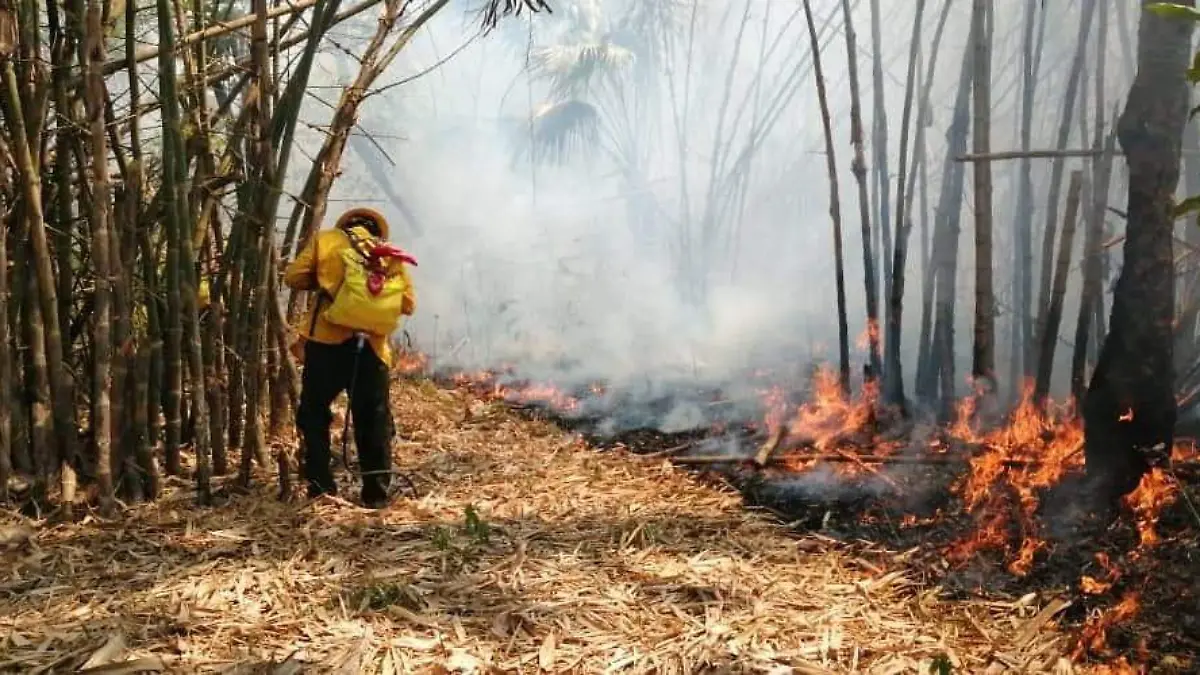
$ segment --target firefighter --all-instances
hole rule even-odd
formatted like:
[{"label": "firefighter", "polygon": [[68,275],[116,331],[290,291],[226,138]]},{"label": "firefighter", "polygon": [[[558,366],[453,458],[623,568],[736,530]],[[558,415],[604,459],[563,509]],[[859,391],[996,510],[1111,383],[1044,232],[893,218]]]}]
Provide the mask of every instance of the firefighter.
[{"label": "firefighter", "polygon": [[391,472],[391,442],[394,432],[389,399],[389,375],[392,358],[390,336],[399,326],[399,322],[415,310],[415,293],[405,265],[417,262],[399,249],[387,243],[390,228],[382,214],[367,208],[354,208],[341,215],[334,227],[314,234],[284,271],[284,281],[291,289],[314,292],[315,300],[298,331],[297,355],[303,363],[302,387],[296,422],[305,444],[305,476],[308,496],[336,495],[338,489],[331,470],[331,404],[341,392],[349,393],[349,412],[362,475],[362,502],[371,509],[387,506]]}]

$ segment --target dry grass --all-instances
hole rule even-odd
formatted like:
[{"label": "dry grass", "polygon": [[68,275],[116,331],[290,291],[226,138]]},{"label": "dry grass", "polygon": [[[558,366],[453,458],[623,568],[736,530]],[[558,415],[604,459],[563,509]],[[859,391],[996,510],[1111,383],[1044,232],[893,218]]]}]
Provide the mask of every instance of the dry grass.
[{"label": "dry grass", "polygon": [[868,562],[857,552],[820,537],[795,538],[767,518],[745,510],[738,495],[705,486],[665,463],[594,451],[550,425],[518,419],[505,409],[424,384],[399,384],[396,419],[408,439],[397,447],[398,469],[413,472],[424,495],[375,513],[340,500],[285,504],[275,500],[273,484],[210,509],[194,509],[188,489],[177,486],[159,503],[132,508],[118,520],[35,526],[31,537],[0,552],[0,671],[61,672],[139,657],[138,664],[92,672],[344,672],[348,673],[547,672],[609,673],[798,672],[928,673],[934,660],[948,660],[957,672],[1069,672],[1051,614],[1031,600],[1009,604],[947,602],[906,576],[906,554],[881,552]]}]

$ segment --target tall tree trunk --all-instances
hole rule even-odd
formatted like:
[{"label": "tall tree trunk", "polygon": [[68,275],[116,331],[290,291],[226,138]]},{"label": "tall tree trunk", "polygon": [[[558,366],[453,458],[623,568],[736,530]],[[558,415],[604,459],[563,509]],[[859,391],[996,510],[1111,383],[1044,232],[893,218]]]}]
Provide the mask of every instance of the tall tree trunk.
[{"label": "tall tree trunk", "polygon": [[[991,163],[984,161],[974,164],[975,218],[975,301],[972,375],[978,386],[983,384],[988,392],[994,392],[995,340],[994,293],[993,287],[992,182]],[[982,155],[990,152],[991,121],[991,67],[992,35],[991,3],[987,0],[975,0],[972,20],[976,38],[974,43],[973,124],[973,152]]]},{"label": "tall tree trunk", "polygon": [[865,161],[864,142],[857,62],[857,48],[850,4],[850,0],[842,0],[842,4],[849,73],[850,95],[851,142],[854,152],[852,171],[857,182],[862,241],[863,267],[867,320],[867,334],[869,355],[868,370],[868,381],[878,378],[882,368],[880,348],[879,321],[879,291],[876,276],[876,262],[872,244],[871,210],[866,178],[867,170]]},{"label": "tall tree trunk", "polygon": [[41,180],[26,134],[27,127],[14,68],[11,59],[4,62],[5,92],[11,137],[14,141],[18,176],[21,186],[27,231],[31,241],[36,292],[28,297],[39,304],[40,319],[35,323],[44,330],[44,346],[33,347],[45,357],[51,405],[54,414],[53,422],[45,427],[57,442],[57,458],[60,466],[63,508],[66,516],[71,516],[75,495],[76,477],[74,465],[77,442],[70,375],[63,363],[62,341],[50,248],[42,209]]},{"label": "tall tree trunk", "polygon": [[911,228],[910,211],[906,199],[908,172],[909,138],[922,22],[926,0],[916,0],[912,29],[902,117],[897,191],[894,256],[889,301],[886,313],[887,323],[885,338],[886,354],[884,369],[885,401],[906,412],[907,408],[902,368],[901,346],[904,282],[906,268],[907,242]]},{"label": "tall tree trunk", "polygon": [[168,285],[167,367],[170,373],[168,384],[167,450],[174,453],[174,461],[178,462],[178,445],[181,429],[182,398],[185,362],[192,388],[189,399],[196,432],[195,444],[197,500],[206,504],[210,499],[210,450],[207,425],[203,423],[207,416],[197,299],[195,263],[192,251],[192,233],[185,223],[186,193],[183,185],[186,172],[186,152],[183,141],[174,61],[175,49],[169,0],[157,0],[159,34],[162,42],[160,54],[160,72],[164,141],[163,163],[164,178],[162,187],[168,245],[167,267]]},{"label": "tall tree trunk", "polygon": [[86,14],[87,33],[83,49],[84,59],[82,65],[86,77],[85,100],[91,144],[91,195],[92,261],[95,276],[93,310],[93,372],[91,421],[101,512],[111,512],[113,495],[112,457],[113,421],[111,403],[112,373],[111,298],[112,291],[111,250],[109,222],[110,198],[108,152],[104,115],[105,86],[102,73],[105,57],[102,21],[102,4],[97,0],[88,0]]},{"label": "tall tree trunk", "polygon": [[839,338],[839,381],[843,392],[848,394],[850,390],[850,367],[848,323],[847,319],[842,229],[835,149],[820,53],[820,46],[809,0],[802,0],[810,39],[814,77],[816,85],[824,135],[830,192],[830,205],[829,210],[833,231],[836,276],[835,280]]},{"label": "tall tree trunk", "polygon": [[966,153],[968,136],[971,126],[971,98],[974,52],[969,50],[962,64],[952,121],[947,133],[947,148],[941,183],[942,188],[936,212],[933,240],[932,261],[935,268],[935,321],[933,335],[933,363],[929,373],[931,379],[926,388],[930,392],[940,390],[940,413],[944,418],[954,414],[956,401],[955,354],[954,326],[962,211],[965,182],[965,166],[954,159]]},{"label": "tall tree trunk", "polygon": [[[1024,386],[1020,375],[1030,373],[1032,357],[1030,350],[1033,344],[1032,281],[1033,251],[1032,247],[1034,210],[1033,203],[1032,160],[1028,156],[1020,158],[1017,201],[1014,228],[1016,244],[1013,248],[1014,275],[1017,279],[1014,297],[1014,310],[1010,373],[1014,393],[1019,396]],[[1038,61],[1035,57],[1034,29],[1039,7],[1043,4],[1038,0],[1027,0],[1023,30],[1022,57],[1022,90],[1020,128],[1021,151],[1028,153],[1032,148],[1033,116],[1038,77]]]},{"label": "tall tree trunk", "polygon": [[[1041,340],[1042,325],[1051,290],[1059,201],[1065,168],[1065,158],[1057,157],[1052,160],[1047,209],[1041,252],[1039,293],[1036,308],[1038,319],[1033,339],[1035,344]],[[1075,110],[1087,49],[1087,45],[1097,0],[1084,0],[1080,20],[1075,52],[1071,64],[1059,119],[1055,148],[1065,150],[1070,137],[1070,128],[1075,116]],[[1026,376],[1033,377],[1036,364],[1032,361],[1027,364]]]},{"label": "tall tree trunk", "polygon": [[1071,254],[1078,219],[1082,185],[1082,172],[1077,170],[1072,172],[1069,183],[1062,235],[1056,266],[1051,295],[1046,311],[1043,330],[1040,335],[1040,346],[1036,381],[1034,391],[1034,400],[1040,404],[1044,404],[1050,390],[1054,357],[1059,336],[1067,278],[1070,270]]},{"label": "tall tree trunk", "polygon": [[[1118,122],[1118,137],[1127,159],[1129,174],[1127,232],[1123,250],[1124,262],[1114,291],[1110,327],[1084,401],[1085,454],[1088,472],[1100,497],[1106,504],[1135,488],[1148,465],[1148,452],[1169,453],[1173,445],[1176,416],[1172,329],[1175,299],[1173,195],[1179,178],[1182,137],[1188,114],[1187,70],[1191,61],[1192,22],[1166,19],[1144,10],[1139,21],[1137,74]],[[1194,7],[1194,0],[1181,2]]]},{"label": "tall tree trunk", "polygon": [[138,364],[139,381],[135,394],[138,400],[135,418],[142,438],[135,451],[139,454],[139,463],[144,473],[144,488],[148,499],[155,499],[161,492],[161,473],[154,450],[161,435],[159,421],[163,397],[162,387],[164,382],[164,342],[159,297],[161,285],[156,274],[154,249],[147,231],[143,228],[138,234],[138,244],[141,254],[143,283],[146,288],[146,327],[139,353]]},{"label": "tall tree trunk", "polygon": [[[12,212],[10,202],[5,204],[3,214],[0,218],[0,504],[6,504],[9,498],[9,482],[14,473],[13,458],[13,389],[14,383],[13,352],[10,346],[10,334],[8,262],[7,241],[9,233],[8,226]],[[10,187],[5,178],[0,177],[0,188],[7,194]],[[7,148],[3,152],[7,156]]]},{"label": "tall tree trunk", "polygon": [[1098,35],[1096,50],[1095,123],[1093,147],[1099,154],[1092,163],[1092,202],[1088,207],[1086,215],[1082,260],[1082,274],[1079,306],[1072,352],[1070,390],[1072,400],[1077,407],[1081,405],[1086,389],[1086,372],[1093,319],[1103,301],[1103,289],[1101,285],[1101,251],[1104,221],[1107,208],[1116,138],[1116,131],[1108,132],[1107,125],[1106,108],[1108,104],[1106,83],[1109,28],[1109,4],[1100,2],[1098,20]]},{"label": "tall tree trunk", "polygon": [[[261,343],[266,331],[265,323],[268,279],[276,271],[269,268],[270,250],[274,243],[274,212],[258,211],[257,222],[244,223],[256,232],[257,248],[247,250],[247,259],[249,263],[246,306],[249,310],[246,339],[248,344],[242,359],[245,365],[246,399],[246,424],[239,478],[244,485],[250,483],[250,458],[257,459],[262,466],[266,457],[261,411],[264,377]],[[266,18],[266,0],[254,0],[252,7],[260,19],[253,24],[251,48],[255,77],[255,115],[251,148],[263,185],[274,185],[274,155],[268,139],[271,115],[270,103],[272,99]]]},{"label": "tall tree trunk", "polygon": [[[884,93],[883,48],[881,33],[881,17],[879,0],[871,0],[872,71],[873,119],[872,148],[874,163],[874,177],[878,209],[875,215],[881,238],[880,256],[882,260],[885,298],[891,297],[892,267],[892,239],[889,227],[890,221],[890,184],[888,164],[888,126]],[[875,329],[881,328],[876,324]]]},{"label": "tall tree trunk", "polygon": [[1071,395],[1077,406],[1081,405],[1086,391],[1086,368],[1091,350],[1089,346],[1094,342],[1096,334],[1103,330],[1103,323],[1096,321],[1097,312],[1102,310],[1104,290],[1102,284],[1103,227],[1109,193],[1116,140],[1115,128],[1105,140],[1101,155],[1097,157],[1093,172],[1093,200],[1088,214],[1083,253],[1083,276],[1081,286],[1079,314],[1077,319],[1073,348],[1071,374]]},{"label": "tall tree trunk", "polygon": [[[921,284],[921,309],[917,369],[915,381],[916,394],[919,400],[928,403],[931,398],[927,390],[923,390],[922,383],[929,380],[929,371],[932,367],[934,266],[932,260],[932,226],[928,212],[928,179],[929,167],[927,131],[932,125],[931,117],[932,113],[931,94],[944,30],[952,4],[950,0],[946,0],[940,13],[931,44],[929,60],[925,74],[921,81],[922,92],[917,123],[917,146],[920,182],[921,264],[922,273]],[[917,174],[915,172],[909,186],[911,191]]]}]

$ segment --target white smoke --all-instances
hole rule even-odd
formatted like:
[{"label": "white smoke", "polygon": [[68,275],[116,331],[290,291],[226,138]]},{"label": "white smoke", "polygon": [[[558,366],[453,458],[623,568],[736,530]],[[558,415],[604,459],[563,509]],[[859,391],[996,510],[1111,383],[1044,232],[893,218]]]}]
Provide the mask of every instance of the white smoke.
[{"label": "white smoke", "polygon": [[[829,190],[807,30],[798,2],[708,0],[697,5],[669,0],[572,0],[553,3],[555,14],[506,20],[495,33],[479,38],[473,15],[449,8],[424,31],[380,84],[400,81],[447,59],[431,73],[368,101],[360,125],[395,163],[394,167],[361,135],[346,156],[331,211],[366,200],[392,217],[394,238],[416,254],[419,310],[406,329],[437,367],[471,369],[512,366],[520,377],[576,388],[603,381],[609,390],[647,401],[701,388],[722,389],[729,398],[754,398],[763,371],[779,381],[795,378],[811,360],[837,360],[837,332]],[[824,46],[822,56],[834,126],[845,253],[845,279],[855,372],[866,356],[854,342],[865,330],[859,209],[850,162],[849,90],[840,0],[813,2]],[[915,204],[907,268],[904,345],[906,379],[912,384],[921,302],[921,233],[936,202],[948,127],[969,24],[969,4],[952,2],[933,87],[928,144],[929,204]],[[597,78],[567,97],[529,70],[540,49],[606,45],[632,41],[645,48],[607,84]],[[586,102],[599,118],[598,133],[562,163],[531,163],[519,152],[531,142],[530,114],[563,97]],[[1011,11],[996,11],[992,147],[1015,149],[1022,11],[1014,2]],[[913,1],[884,0],[882,29],[893,201]],[[1077,7],[1048,17],[1037,146],[1050,146],[1058,114],[1059,87],[1074,43]],[[997,286],[1004,309],[1015,182],[1006,164],[996,171]],[[872,120],[870,2],[853,2],[867,140]],[[969,336],[972,281],[970,200],[967,196],[961,238],[958,336]],[[679,429],[708,420],[710,409],[684,396],[656,419],[663,428]],[[334,54],[317,84],[344,83],[354,64]],[[634,17],[671,16],[631,39],[622,21]],[[921,43],[929,44],[942,2],[929,1]],[[1118,40],[1110,39],[1111,80],[1120,80]],[[698,293],[689,260],[700,260],[707,288]],[[379,187],[380,166],[403,208]],[[966,372],[970,352],[961,339],[959,372]],[[700,254],[705,226],[711,227],[707,256]],[[1115,83],[1108,94],[1115,102],[1125,91]],[[1035,180],[1049,168],[1035,165]]]}]

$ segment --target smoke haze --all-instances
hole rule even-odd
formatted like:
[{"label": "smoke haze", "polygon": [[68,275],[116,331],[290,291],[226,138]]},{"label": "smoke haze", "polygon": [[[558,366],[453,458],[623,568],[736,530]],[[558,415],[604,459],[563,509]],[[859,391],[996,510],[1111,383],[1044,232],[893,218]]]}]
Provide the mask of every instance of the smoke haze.
[{"label": "smoke haze", "polygon": [[[423,31],[384,79],[390,84],[432,71],[369,99],[334,191],[330,212],[366,201],[392,218],[394,238],[416,254],[419,309],[406,330],[441,369],[513,368],[516,376],[573,389],[604,381],[609,396],[646,401],[707,387],[752,400],[765,381],[795,381],[813,361],[837,362],[834,255],[824,146],[807,30],[800,2],[578,1],[554,4],[555,14],[506,20],[494,33],[478,37],[476,16],[462,6],[448,8]],[[970,3],[951,3],[937,59],[925,145],[930,188],[914,196],[906,280],[903,352],[908,382],[915,368],[927,226],[931,229],[970,18]],[[850,96],[841,4],[834,0],[813,1],[836,146],[853,369],[859,374],[866,357],[862,246],[856,183],[850,169]],[[901,119],[915,1],[881,0],[881,22],[891,199],[889,229],[894,231]],[[995,15],[993,149],[1018,149],[1022,2]],[[1052,147],[1078,24],[1078,7],[1048,14],[1033,147]],[[995,205],[998,366],[1005,373],[1016,171],[1013,163],[996,163]],[[853,5],[867,157],[871,162],[872,50],[870,0]],[[973,262],[969,166],[960,242],[958,336],[970,336]],[[313,80],[321,97],[320,87],[348,83],[357,65],[333,50],[323,56]],[[662,409],[655,423],[669,429],[701,424],[711,411],[695,402]],[[1110,40],[1108,109],[1127,91],[1121,42],[1114,30]],[[943,3],[930,0],[922,24],[920,78]],[[1035,224],[1044,221],[1046,161],[1034,162]],[[1070,147],[1090,147],[1092,130],[1073,128]],[[957,373],[969,372],[968,341],[959,340]],[[372,16],[338,38],[350,41],[371,29]],[[1118,161],[1112,202],[1118,203],[1123,169]],[[1082,106],[1094,108],[1094,92],[1083,92]],[[1063,349],[1058,374],[1066,373],[1069,350]]]}]

